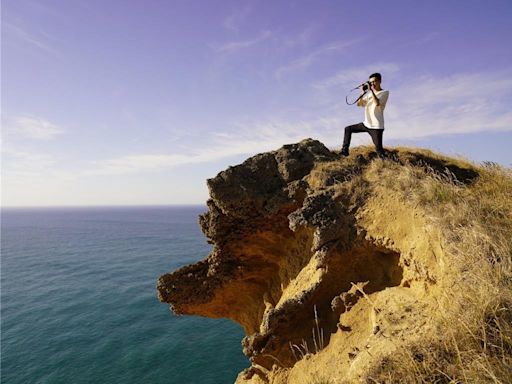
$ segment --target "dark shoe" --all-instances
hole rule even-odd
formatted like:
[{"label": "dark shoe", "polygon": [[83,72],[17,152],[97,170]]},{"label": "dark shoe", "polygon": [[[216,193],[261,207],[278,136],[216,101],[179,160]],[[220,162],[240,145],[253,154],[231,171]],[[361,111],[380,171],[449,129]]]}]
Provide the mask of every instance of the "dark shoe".
[{"label": "dark shoe", "polygon": [[379,158],[383,159],[387,157],[385,152],[383,151],[377,151],[377,154]]},{"label": "dark shoe", "polygon": [[343,148],[340,153],[341,156],[349,156],[349,152],[348,149]]}]

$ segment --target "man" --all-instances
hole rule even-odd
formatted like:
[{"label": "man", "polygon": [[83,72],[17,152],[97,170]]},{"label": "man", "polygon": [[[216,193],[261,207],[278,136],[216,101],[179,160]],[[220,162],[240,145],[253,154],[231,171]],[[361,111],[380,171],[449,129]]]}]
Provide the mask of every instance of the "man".
[{"label": "man", "polygon": [[[373,73],[369,78],[368,86],[368,90],[364,96],[357,102],[357,106],[365,107],[365,118],[363,122],[354,125],[346,126],[345,131],[341,155],[345,156],[349,156],[349,149],[352,133],[361,132],[368,132],[371,136],[379,157],[384,157],[384,150],[382,144],[382,140],[384,128],[384,117],[383,113],[389,96],[389,91],[381,89],[381,82],[382,78],[380,73]],[[363,89],[360,90],[364,93]]]}]

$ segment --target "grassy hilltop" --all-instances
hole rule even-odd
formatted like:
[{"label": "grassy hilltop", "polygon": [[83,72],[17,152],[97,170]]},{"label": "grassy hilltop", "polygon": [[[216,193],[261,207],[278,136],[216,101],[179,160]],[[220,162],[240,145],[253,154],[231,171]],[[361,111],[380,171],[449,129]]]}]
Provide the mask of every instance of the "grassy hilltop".
[{"label": "grassy hilltop", "polygon": [[[394,155],[388,160],[375,159],[363,172],[346,184],[340,183],[338,189],[352,189],[354,196],[362,196],[377,191],[383,197],[392,195],[394,199],[422,211],[428,222],[435,226],[445,237],[443,266],[435,277],[438,287],[423,296],[429,312],[429,324],[422,325],[411,323],[411,327],[430,328],[419,340],[404,340],[393,353],[374,361],[361,377],[368,383],[506,383],[512,381],[512,171],[493,163],[476,164],[463,159],[454,159],[425,149],[396,147],[392,149]],[[358,147],[350,157],[340,162],[320,163],[310,174],[311,183],[319,187],[332,175],[344,170],[358,168],[358,158],[367,158],[372,152],[372,147]],[[442,170],[447,166],[463,177],[467,170],[476,172],[477,176],[470,182],[460,182],[450,171]],[[345,382],[340,378],[332,377],[327,369],[320,377],[325,379],[311,379],[311,383],[332,383]],[[426,275],[437,268],[427,264],[423,266]],[[383,204],[382,210],[394,208]],[[388,343],[395,343],[391,335]],[[309,370],[307,362],[302,369]],[[398,307],[397,315],[402,312]]]}]

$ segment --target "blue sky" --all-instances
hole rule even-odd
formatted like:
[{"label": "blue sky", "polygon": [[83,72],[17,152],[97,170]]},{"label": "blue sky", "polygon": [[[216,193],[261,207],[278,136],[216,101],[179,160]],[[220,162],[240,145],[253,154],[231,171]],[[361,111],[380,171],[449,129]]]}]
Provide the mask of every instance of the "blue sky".
[{"label": "blue sky", "polygon": [[[362,121],[363,109],[344,104],[345,93],[375,72],[383,73],[382,87],[391,91],[385,114],[384,146],[404,145],[424,147],[476,161],[492,161],[512,166],[512,51],[510,47],[512,8],[511,1],[396,1],[378,2],[328,1],[106,0],[3,0],[2,11],[2,206],[203,204],[208,197],[206,179],[252,155],[312,136],[332,149],[340,149],[344,126]],[[353,135],[352,146],[372,143],[367,134]]]}]

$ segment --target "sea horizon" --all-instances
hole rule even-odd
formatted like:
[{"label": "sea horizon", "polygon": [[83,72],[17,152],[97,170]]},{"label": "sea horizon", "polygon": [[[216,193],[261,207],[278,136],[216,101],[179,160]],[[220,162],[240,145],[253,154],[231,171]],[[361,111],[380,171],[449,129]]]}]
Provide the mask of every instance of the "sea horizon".
[{"label": "sea horizon", "polygon": [[6,206],[0,205],[0,210],[7,209],[28,209],[32,208],[37,209],[45,209],[54,208],[58,209],[63,208],[145,208],[172,207],[207,207],[207,203],[203,203],[179,204],[174,204],[120,204],[119,205],[113,204],[84,205],[38,205],[30,206],[32,205],[22,206]]}]

